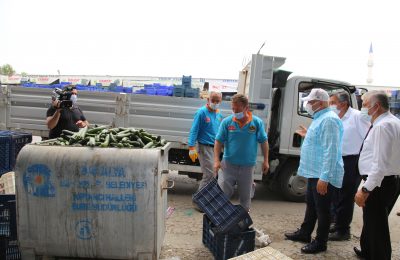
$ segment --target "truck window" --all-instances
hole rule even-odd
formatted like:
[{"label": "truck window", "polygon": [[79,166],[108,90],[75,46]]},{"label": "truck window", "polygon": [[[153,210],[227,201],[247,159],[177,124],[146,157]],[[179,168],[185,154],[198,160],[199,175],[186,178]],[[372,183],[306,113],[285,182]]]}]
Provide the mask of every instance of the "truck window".
[{"label": "truck window", "polygon": [[[348,92],[344,86],[336,85],[327,85],[321,84],[315,85],[314,83],[310,82],[302,82],[299,84],[298,93],[298,115],[312,118],[311,117],[306,111],[305,108],[307,104],[307,101],[302,101],[302,97],[303,98],[309,95],[310,91],[314,88],[320,88],[326,90],[330,96],[333,94],[339,93],[344,91]],[[351,98],[349,102],[352,102]],[[349,104],[352,106],[353,108],[353,104]]]}]

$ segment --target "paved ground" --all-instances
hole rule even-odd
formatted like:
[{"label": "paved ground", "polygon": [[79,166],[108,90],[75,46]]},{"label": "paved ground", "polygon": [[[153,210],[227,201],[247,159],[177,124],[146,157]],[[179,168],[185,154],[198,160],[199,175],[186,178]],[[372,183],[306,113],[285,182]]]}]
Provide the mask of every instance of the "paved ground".
[{"label": "paved ground", "polygon": [[[305,255],[300,253],[300,249],[303,244],[284,240],[283,235],[285,231],[295,230],[301,223],[304,216],[305,207],[305,203],[293,203],[284,201],[280,196],[267,191],[266,187],[259,183],[256,189],[256,195],[252,203],[251,216],[257,228],[262,229],[269,234],[273,241],[271,245],[274,248],[294,259],[357,259],[354,254],[352,248],[359,245],[359,237],[362,225],[362,211],[357,207],[354,214],[354,219],[352,227],[352,240],[344,242],[329,242],[327,252],[311,256]],[[191,196],[197,189],[197,182],[184,176],[171,175],[170,178],[175,181],[175,188],[170,191],[168,195],[169,206],[174,207],[174,211],[167,221],[166,226],[166,235],[160,258],[173,260],[194,259],[213,259],[211,254],[201,241],[202,237],[202,214],[193,209],[191,202]],[[392,213],[390,220],[393,254],[393,259],[400,259],[400,218]],[[394,209],[394,213],[400,210],[400,202],[398,201]]]}]

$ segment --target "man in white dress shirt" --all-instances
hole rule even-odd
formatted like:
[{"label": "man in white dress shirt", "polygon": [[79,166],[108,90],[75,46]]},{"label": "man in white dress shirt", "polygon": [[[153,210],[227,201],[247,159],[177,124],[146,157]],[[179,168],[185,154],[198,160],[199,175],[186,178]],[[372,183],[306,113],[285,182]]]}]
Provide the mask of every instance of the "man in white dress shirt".
[{"label": "man in white dress shirt", "polygon": [[365,117],[371,119],[372,125],[365,139],[361,148],[359,162],[359,171],[362,178],[365,182],[355,196],[355,201],[358,206],[363,207],[363,226],[360,241],[361,250],[355,247],[354,250],[357,255],[366,259],[390,260],[392,253],[388,220],[388,216],[396,201],[399,195],[400,183],[399,175],[400,173],[400,120],[389,112],[389,100],[385,92],[379,91],[372,91],[364,94],[361,114]]},{"label": "man in white dress shirt", "polygon": [[331,234],[329,236],[329,240],[336,241],[350,240],[350,225],[352,221],[354,209],[354,197],[361,182],[361,178],[358,172],[357,167],[360,149],[363,141],[370,126],[370,121],[366,120],[361,116],[360,111],[352,108],[350,101],[350,95],[344,91],[333,95],[329,99],[331,109],[337,113],[343,124],[344,130],[342,149],[342,154],[344,166],[344,174],[342,186],[336,193],[333,199],[333,217],[334,227]]}]

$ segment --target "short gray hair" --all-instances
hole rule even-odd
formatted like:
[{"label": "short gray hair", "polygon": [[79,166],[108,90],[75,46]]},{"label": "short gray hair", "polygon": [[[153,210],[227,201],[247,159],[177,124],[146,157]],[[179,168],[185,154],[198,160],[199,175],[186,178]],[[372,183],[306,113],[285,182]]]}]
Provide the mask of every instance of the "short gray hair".
[{"label": "short gray hair", "polygon": [[210,91],[209,94],[210,98],[212,95],[217,95],[221,97],[222,97],[222,92],[213,90],[214,91]]},{"label": "short gray hair", "polygon": [[335,96],[339,101],[340,102],[346,102],[349,107],[351,103],[350,102],[350,96],[347,92],[343,91],[342,92],[336,93],[331,96]]},{"label": "short gray hair", "polygon": [[370,102],[375,104],[377,101],[385,111],[388,111],[389,109],[389,98],[385,92],[383,91],[378,91],[374,90],[376,91],[370,91],[366,93],[362,96],[362,100],[368,99]]}]

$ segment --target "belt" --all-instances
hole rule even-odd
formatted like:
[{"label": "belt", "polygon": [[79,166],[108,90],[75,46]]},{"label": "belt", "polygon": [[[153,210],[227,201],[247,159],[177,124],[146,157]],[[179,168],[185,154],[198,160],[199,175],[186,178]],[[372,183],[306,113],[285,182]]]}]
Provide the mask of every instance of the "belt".
[{"label": "belt", "polygon": [[207,144],[199,143],[199,144],[210,147],[214,147],[214,144]]},{"label": "belt", "polygon": [[[385,176],[384,179],[385,180],[393,179],[398,178],[400,177],[397,175],[391,175],[389,176]],[[366,181],[368,176],[369,175],[361,175],[362,180]]]}]

